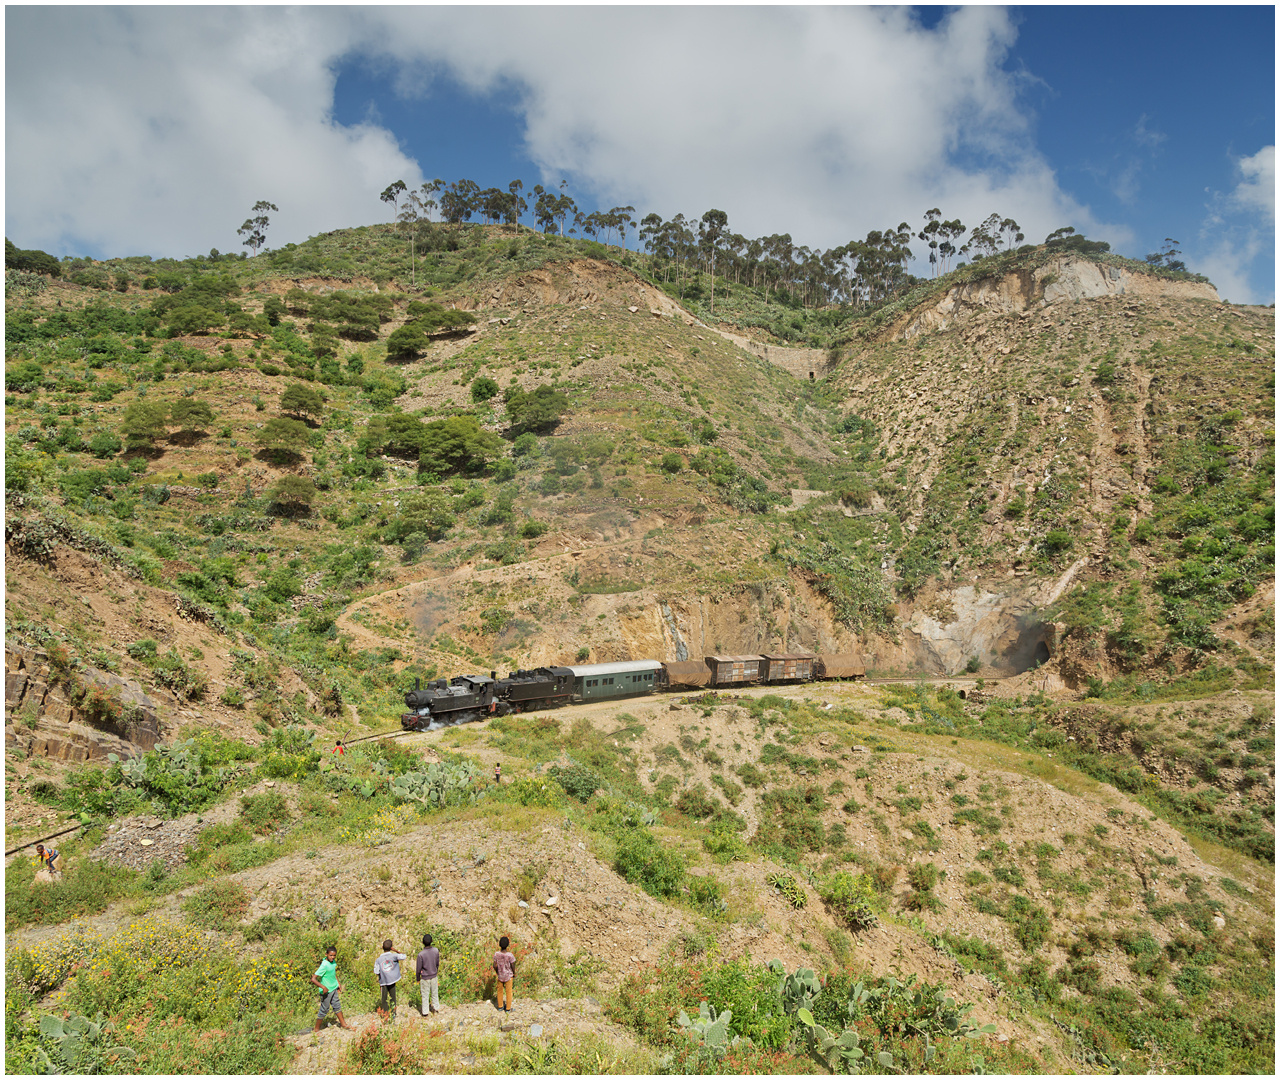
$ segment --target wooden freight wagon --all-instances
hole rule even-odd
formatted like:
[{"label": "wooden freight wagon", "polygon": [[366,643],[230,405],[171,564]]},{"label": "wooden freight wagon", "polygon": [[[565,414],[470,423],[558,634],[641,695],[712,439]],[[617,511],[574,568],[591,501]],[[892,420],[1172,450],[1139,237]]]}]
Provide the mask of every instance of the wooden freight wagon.
[{"label": "wooden freight wagon", "polygon": [[702,661],[668,661],[663,664],[666,674],[667,685],[671,686],[692,687],[702,687],[710,684],[712,673],[710,668]]},{"label": "wooden freight wagon", "polygon": [[718,687],[748,684],[758,682],[761,677],[761,666],[764,662],[763,656],[755,655],[748,656],[706,656],[705,662],[711,672],[711,685]]},{"label": "wooden freight wagon", "polygon": [[856,654],[824,654],[818,656],[815,662],[815,677],[827,679],[842,678],[859,678],[865,675],[865,668],[861,657]]},{"label": "wooden freight wagon", "polygon": [[808,681],[813,678],[813,665],[816,658],[813,654],[763,654],[761,669],[761,679],[766,682]]}]

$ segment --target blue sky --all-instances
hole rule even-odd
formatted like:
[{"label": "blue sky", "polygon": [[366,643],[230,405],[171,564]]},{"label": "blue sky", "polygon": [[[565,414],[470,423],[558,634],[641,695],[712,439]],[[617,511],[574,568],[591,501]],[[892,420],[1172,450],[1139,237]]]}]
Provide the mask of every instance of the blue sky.
[{"label": "blue sky", "polygon": [[241,249],[235,230],[258,198],[276,203],[268,245],[390,217],[377,195],[393,180],[471,179],[483,186],[567,182],[582,210],[619,205],[695,218],[713,206],[727,211],[731,229],[749,237],[789,231],[796,243],[824,249],[904,220],[916,225],[930,206],[973,226],[992,211],[1018,219],[1031,242],[1066,223],[1137,258],[1175,237],[1190,268],[1208,274],[1228,300],[1274,301],[1274,10],[1270,7],[1057,7],[985,8],[688,7],[86,8],[9,6],[6,10],[6,233],[16,244],[64,255],[181,255]]}]

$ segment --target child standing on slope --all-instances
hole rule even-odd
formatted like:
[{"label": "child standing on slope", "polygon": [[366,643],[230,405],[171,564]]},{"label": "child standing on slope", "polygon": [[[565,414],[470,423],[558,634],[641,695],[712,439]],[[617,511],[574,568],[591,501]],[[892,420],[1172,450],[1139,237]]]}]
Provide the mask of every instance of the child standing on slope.
[{"label": "child standing on slope", "polygon": [[388,997],[391,1005],[390,1016],[394,1020],[396,1004],[396,986],[401,977],[399,962],[408,959],[407,955],[395,952],[391,938],[383,942],[384,953],[375,962],[374,973],[379,979],[382,994],[379,1009],[379,1013],[386,1013]]},{"label": "child standing on slope", "polygon": [[498,1007],[510,1013],[513,1002],[513,984],[516,959],[512,953],[508,951],[510,944],[510,939],[506,936],[502,936],[499,941],[500,951],[495,954],[493,965],[500,987],[497,997]]},{"label": "child standing on slope", "polygon": [[433,945],[433,938],[431,934],[425,934],[422,939],[423,947],[416,960],[416,973],[421,989],[421,1015],[425,1017],[432,1011],[439,1013],[441,1009],[439,1000],[438,975],[441,958],[439,949]]},{"label": "child standing on slope", "polygon": [[350,1030],[352,1026],[347,1024],[343,1014],[339,995],[342,987],[336,976],[336,959],[337,951],[335,945],[329,945],[326,949],[325,958],[311,978],[311,982],[320,989],[321,994],[319,1010],[315,1024],[315,1032],[321,1030],[326,1013],[332,1010],[341,1027]]}]

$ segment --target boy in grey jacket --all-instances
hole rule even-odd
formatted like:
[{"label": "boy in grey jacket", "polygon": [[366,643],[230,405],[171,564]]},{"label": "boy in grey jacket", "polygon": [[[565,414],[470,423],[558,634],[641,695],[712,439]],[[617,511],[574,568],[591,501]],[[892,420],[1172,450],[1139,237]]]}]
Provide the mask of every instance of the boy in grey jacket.
[{"label": "boy in grey jacket", "polygon": [[388,996],[390,1000],[390,1015],[394,1020],[396,1004],[396,986],[401,977],[399,962],[408,959],[407,955],[395,952],[391,938],[383,942],[384,953],[375,961],[374,972],[378,978],[381,989],[381,1000],[378,1012],[386,1013]]}]

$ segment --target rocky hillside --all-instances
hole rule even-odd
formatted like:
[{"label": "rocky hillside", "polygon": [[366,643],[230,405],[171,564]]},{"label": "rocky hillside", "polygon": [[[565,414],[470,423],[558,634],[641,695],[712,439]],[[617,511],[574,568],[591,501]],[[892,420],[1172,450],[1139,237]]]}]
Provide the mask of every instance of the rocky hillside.
[{"label": "rocky hillside", "polygon": [[[1209,285],[1154,274],[1123,260],[1026,252],[963,269],[877,312],[783,312],[822,323],[834,347],[790,349],[758,327],[684,308],[629,254],[620,263],[541,235],[477,228],[423,259],[409,284],[378,269],[390,230],[343,230],[291,252],[298,273],[274,257],[153,268],[113,291],[15,278],[6,297],[6,820],[10,847],[64,829],[75,870],[43,894],[20,859],[6,882],[9,927],[23,949],[53,948],[75,916],[90,916],[104,957],[136,912],[209,927],[229,964],[308,962],[326,934],[365,970],[390,926],[429,925],[480,971],[488,936],[508,932],[540,958],[527,969],[559,1042],[543,1071],[648,1071],[679,1043],[635,1002],[668,1001],[744,956],[833,971],[914,974],[973,1004],[988,1069],[1251,1069],[1274,1042],[1256,972],[1269,969],[1274,847],[1274,310],[1221,305]],[[904,682],[632,702],[355,746],[340,760],[318,749],[390,730],[412,679],[543,664],[793,650],[860,652],[871,675]],[[369,1030],[346,1041],[276,1041],[270,1057],[217,1059],[225,1072],[312,1067],[382,1070],[441,1046],[440,1068],[514,1070],[540,1045],[474,1011],[484,985],[459,972],[448,993],[465,1009],[423,1040],[355,1008]],[[10,1053],[35,1054],[24,1028],[40,1011],[104,1009],[125,1022],[137,1005],[67,971],[46,985],[22,967]],[[462,806],[392,797],[394,779],[432,766],[458,777]],[[143,1024],[135,1042],[153,1069],[172,1066]],[[914,1042],[883,1036],[899,1061],[922,1068]],[[281,995],[270,1014],[296,1033],[297,1002]],[[589,1023],[565,1004],[590,987]],[[958,1048],[943,1055],[953,1072],[975,1067]],[[534,398],[557,414],[523,421]],[[795,1072],[800,1057],[750,1067]],[[482,782],[500,760],[509,787]]]}]

